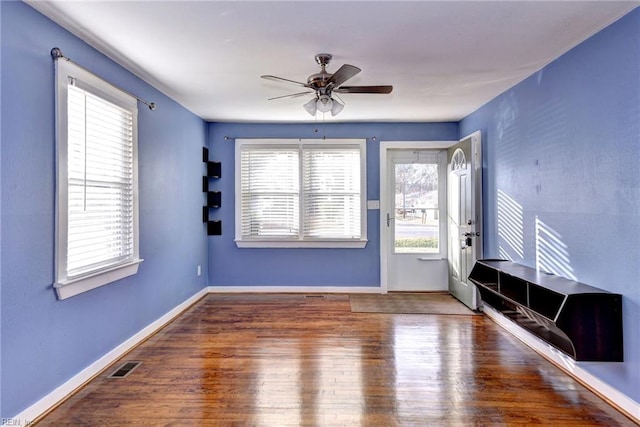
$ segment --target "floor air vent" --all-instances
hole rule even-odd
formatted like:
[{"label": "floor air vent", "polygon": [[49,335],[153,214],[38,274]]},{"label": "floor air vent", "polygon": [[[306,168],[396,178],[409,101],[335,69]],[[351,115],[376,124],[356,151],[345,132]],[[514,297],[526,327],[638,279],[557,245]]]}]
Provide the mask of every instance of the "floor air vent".
[{"label": "floor air vent", "polygon": [[123,364],[107,377],[110,378],[123,378],[128,376],[132,372],[139,366],[140,366],[142,362],[136,361],[130,361]]}]

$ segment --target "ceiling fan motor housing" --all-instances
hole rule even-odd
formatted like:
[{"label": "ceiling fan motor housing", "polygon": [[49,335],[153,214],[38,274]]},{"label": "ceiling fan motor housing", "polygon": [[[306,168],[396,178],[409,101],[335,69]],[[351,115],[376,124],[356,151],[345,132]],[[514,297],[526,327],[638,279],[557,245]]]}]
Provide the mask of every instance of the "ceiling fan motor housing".
[{"label": "ceiling fan motor housing", "polygon": [[312,75],[308,78],[307,82],[310,88],[314,90],[322,92],[327,89],[328,89],[327,85],[327,81],[328,81],[332,74],[324,72],[325,73],[317,73]]},{"label": "ceiling fan motor housing", "polygon": [[318,64],[321,68],[321,72],[310,75],[307,80],[307,84],[313,89],[320,93],[317,95],[330,95],[330,88],[326,87],[327,86],[327,82],[333,74],[326,72],[326,67],[330,62],[332,58],[332,54],[322,53],[319,54],[315,55],[315,59]]}]

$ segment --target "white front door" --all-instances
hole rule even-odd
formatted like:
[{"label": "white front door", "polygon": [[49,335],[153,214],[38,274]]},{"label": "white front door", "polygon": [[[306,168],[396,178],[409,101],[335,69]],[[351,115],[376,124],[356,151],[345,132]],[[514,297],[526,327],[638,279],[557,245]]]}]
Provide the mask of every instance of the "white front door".
[{"label": "white front door", "polygon": [[447,208],[448,212],[447,216],[449,243],[448,259],[449,263],[449,292],[466,305],[475,310],[478,306],[477,292],[474,285],[468,280],[468,276],[476,260],[482,258],[482,224],[481,183],[482,173],[480,132],[478,131],[448,149],[447,184]]},{"label": "white front door", "polygon": [[386,187],[381,214],[383,224],[382,228],[386,265],[385,274],[386,291],[447,291],[446,235],[446,222],[443,214],[446,201],[446,149],[423,149],[416,147],[408,149],[390,149],[386,151]]}]

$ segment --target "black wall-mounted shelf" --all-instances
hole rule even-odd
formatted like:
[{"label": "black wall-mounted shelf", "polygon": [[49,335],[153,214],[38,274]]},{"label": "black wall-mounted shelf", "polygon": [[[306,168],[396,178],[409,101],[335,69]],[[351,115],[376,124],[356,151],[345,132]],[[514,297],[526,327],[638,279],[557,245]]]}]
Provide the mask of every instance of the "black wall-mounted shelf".
[{"label": "black wall-mounted shelf", "polygon": [[208,221],[207,224],[207,234],[210,235],[222,235],[222,221],[218,220],[214,220],[216,221]]},{"label": "black wall-mounted shelf", "polygon": [[209,161],[209,148],[203,147],[202,161],[206,164],[207,170],[206,174],[202,179],[202,191],[206,193],[207,199],[206,205],[202,209],[203,222],[207,224],[207,235],[222,235],[222,224],[220,220],[214,220],[210,219],[210,209],[216,209],[221,207],[222,195],[220,191],[213,191],[210,187],[210,180],[220,178],[221,176],[221,163],[217,162]]},{"label": "black wall-mounted shelf", "polygon": [[213,162],[209,161],[205,164],[207,164],[207,176],[210,178],[220,178],[221,176],[221,163],[219,162]]},{"label": "black wall-mounted shelf", "polygon": [[221,207],[221,192],[219,191],[209,191],[205,194],[207,194],[207,207],[212,208],[217,208]]},{"label": "black wall-mounted shelf", "polygon": [[506,260],[481,260],[476,262],[469,278],[477,287],[484,303],[490,306],[525,329],[578,361],[623,361],[622,295],[605,291],[585,284],[542,272]]}]

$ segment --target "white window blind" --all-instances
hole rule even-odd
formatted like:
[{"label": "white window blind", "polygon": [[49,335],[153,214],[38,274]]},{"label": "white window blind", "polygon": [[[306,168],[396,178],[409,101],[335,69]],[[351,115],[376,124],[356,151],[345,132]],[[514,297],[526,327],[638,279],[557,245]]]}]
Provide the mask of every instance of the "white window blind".
[{"label": "white window blind", "polygon": [[143,260],[139,258],[138,241],[137,135],[137,102],[135,98],[69,61],[56,60],[56,156],[57,160],[56,203],[56,277],[54,286],[59,299],[64,299],[137,273],[138,266]]},{"label": "white window blind", "polygon": [[100,269],[131,261],[134,255],[133,238],[133,116],[131,112],[98,97],[70,83],[68,89],[68,198],[67,277],[72,278]]},{"label": "white window blind", "polygon": [[360,148],[326,149],[314,148],[303,150],[304,192],[304,228],[303,237],[308,238],[328,238],[349,239],[360,238],[361,229],[360,170]]},{"label": "white window blind", "polygon": [[299,212],[299,153],[297,149],[277,148],[247,148],[241,154],[241,183],[242,235],[246,237],[258,237],[262,236],[277,237],[297,237],[300,229]]},{"label": "white window blind", "polygon": [[[364,141],[349,140],[351,144],[326,142],[320,145],[317,140],[273,140],[239,140],[237,150],[237,182],[239,187],[240,199],[236,206],[236,240],[241,247],[252,247],[251,242],[301,242],[305,243],[332,242],[328,245],[318,245],[324,247],[342,247],[340,242],[364,242],[357,248],[366,244],[365,219],[366,209],[362,199],[364,191]],[[275,244],[278,248],[288,245]],[[270,247],[260,243],[258,247]]]}]

